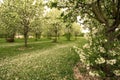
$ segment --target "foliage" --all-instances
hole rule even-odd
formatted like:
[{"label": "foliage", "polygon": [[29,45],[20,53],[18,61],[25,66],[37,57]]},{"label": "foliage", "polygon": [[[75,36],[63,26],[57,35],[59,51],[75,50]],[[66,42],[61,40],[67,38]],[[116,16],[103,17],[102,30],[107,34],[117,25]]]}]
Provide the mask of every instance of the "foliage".
[{"label": "foliage", "polygon": [[43,27],[43,23],[44,23],[42,19],[43,19],[42,15],[41,17],[36,16],[31,23],[30,27],[31,31],[31,32],[35,34],[36,40],[41,38],[42,33],[44,29]]},{"label": "foliage", "polygon": [[[75,48],[75,52],[79,54],[80,58],[80,60],[82,63],[84,67],[88,72],[86,72],[90,75],[95,77],[96,76],[104,78],[102,79],[108,79],[106,78],[113,79],[119,79],[120,74],[119,69],[120,71],[120,53],[119,55],[120,51],[120,42],[119,40],[115,40],[115,42],[113,42],[113,45],[107,46],[107,45],[104,44],[108,43],[108,39],[107,38],[104,34],[105,30],[104,31],[104,26],[100,25],[97,24],[95,27],[89,28],[91,29],[89,34],[88,35],[88,40],[89,42],[82,47],[84,48],[73,47]],[[106,46],[110,48],[111,48],[111,46],[113,47],[112,48],[111,50],[107,48],[106,47]]]},{"label": "foliage", "polygon": [[72,36],[76,37],[75,38],[76,40],[77,38],[81,33],[81,31],[79,23],[73,22],[75,23],[67,23],[66,21],[65,34],[65,35],[68,41],[70,41]]},{"label": "foliage", "polygon": [[73,30],[73,28],[71,24],[69,23],[67,23],[65,29],[65,35],[68,41],[70,41],[72,36]]},{"label": "foliage", "polygon": [[[50,25],[46,27],[48,27],[47,30],[48,28],[48,32],[51,36],[55,37],[54,40],[54,42],[57,42],[57,40],[61,33],[61,31],[63,28],[63,24],[60,18],[61,12],[61,11],[55,8],[51,9],[51,11],[47,13],[46,17],[49,18],[45,20],[47,20],[47,24]],[[53,16],[53,14],[54,14],[54,15]]]},{"label": "foliage", "polygon": [[1,28],[3,29],[4,33],[5,35],[6,33],[6,37],[9,38],[14,38],[16,31],[18,28],[16,28],[20,25],[19,23],[20,21],[19,20],[18,13],[17,15],[14,9],[11,4],[11,2],[7,3],[4,3],[4,5],[1,5],[1,16],[0,14],[1,18]]},{"label": "foliage", "polygon": [[[84,58],[83,60],[84,61],[87,61],[87,63],[82,62],[84,63],[82,64],[89,65],[91,70],[97,75],[99,74],[101,76],[106,77],[110,77],[110,80],[112,76],[116,77],[120,76],[117,74],[117,76],[115,72],[119,72],[119,56],[120,58],[119,52],[120,54],[119,47],[119,42],[120,42],[118,37],[120,36],[120,28],[119,30],[120,22],[120,0],[89,0],[69,0],[65,2],[63,6],[59,5],[60,2],[58,1],[57,7],[61,8],[68,8],[68,14],[64,16],[68,16],[69,17],[65,17],[65,20],[69,19],[68,20],[72,21],[76,20],[75,18],[79,15],[83,18],[85,17],[84,25],[88,24],[87,25],[87,26],[91,32],[89,36],[90,37],[89,40],[88,48],[83,49],[79,51],[80,50],[76,51]],[[114,56],[113,57],[113,53],[117,54],[119,55]],[[70,19],[70,16],[74,17]],[[114,70],[117,69],[118,69],[118,71]],[[84,60],[85,59],[87,59],[88,60]],[[96,71],[97,69],[97,73]]]},{"label": "foliage", "polygon": [[15,36],[15,32],[18,31],[21,33],[23,33],[25,41],[24,40],[25,44],[25,47],[27,47],[28,31],[29,33],[30,29],[31,21],[33,21],[35,17],[40,17],[43,13],[43,4],[41,0],[17,0],[13,1],[15,0],[8,1],[10,0],[5,0],[4,3],[3,2],[1,9],[2,13],[1,17],[2,15],[2,23],[3,21],[6,25],[7,23],[6,27],[6,31],[8,30],[9,33],[8,34],[10,33],[11,34],[13,33]]},{"label": "foliage", "polygon": [[6,36],[5,26],[4,25],[0,19],[0,25],[1,23],[0,28],[0,38],[5,38]]},{"label": "foliage", "polygon": [[74,22],[72,25],[73,29],[73,34],[75,37],[76,40],[78,36],[82,34],[81,32],[81,28],[79,23]]},{"label": "foliage", "polygon": [[[16,3],[17,7],[18,8],[20,9],[17,10],[17,14],[18,12],[20,19],[21,17],[21,23],[23,26],[24,35],[25,41],[25,47],[27,47],[28,31],[29,33],[31,21],[35,18],[34,17],[38,16],[37,17],[41,15],[42,13],[40,12],[43,12],[43,8],[42,1],[40,0],[35,1],[37,0],[29,1],[31,0],[26,0],[24,1],[18,1],[17,5]],[[22,3],[24,4],[21,4]]]}]

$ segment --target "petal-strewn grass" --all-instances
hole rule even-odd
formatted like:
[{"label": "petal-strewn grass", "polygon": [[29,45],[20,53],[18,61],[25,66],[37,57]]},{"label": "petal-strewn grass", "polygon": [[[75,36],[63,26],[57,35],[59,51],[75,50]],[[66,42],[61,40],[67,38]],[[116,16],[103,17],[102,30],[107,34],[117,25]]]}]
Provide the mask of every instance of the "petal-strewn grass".
[{"label": "petal-strewn grass", "polygon": [[[38,45],[38,44],[32,44],[33,46],[33,49],[27,51],[25,51],[26,49],[23,51],[22,50],[17,52],[18,54],[11,57],[7,56],[5,59],[1,57],[0,64],[0,80],[74,80],[73,75],[73,68],[76,63],[77,61],[78,63],[79,58],[77,54],[73,53],[70,51],[70,47],[71,47],[76,44],[73,42],[59,44],[49,43],[51,42],[46,42],[47,44],[43,43],[48,46],[50,47],[45,47],[41,48],[37,47],[37,49],[34,49],[34,46]],[[20,47],[18,46],[13,46],[13,48],[17,49]],[[42,43],[39,43],[39,45],[40,46],[42,46]],[[47,45],[48,44],[50,45]]]}]

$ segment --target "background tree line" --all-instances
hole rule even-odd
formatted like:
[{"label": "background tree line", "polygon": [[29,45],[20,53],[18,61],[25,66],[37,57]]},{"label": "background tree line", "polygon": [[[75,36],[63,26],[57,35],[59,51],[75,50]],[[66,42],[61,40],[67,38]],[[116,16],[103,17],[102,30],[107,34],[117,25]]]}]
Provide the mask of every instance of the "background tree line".
[{"label": "background tree line", "polygon": [[[30,35],[34,35],[37,41],[41,36],[46,36],[54,40],[52,41],[57,43],[59,36],[64,35],[66,35],[66,37],[69,41],[72,35],[76,35],[74,36],[80,35],[80,27],[78,24],[77,26],[76,25],[77,23],[72,24],[74,25],[70,25],[71,27],[70,28],[66,27],[67,23],[64,23],[63,19],[61,17],[62,11],[59,9],[54,8],[52,9],[48,12],[45,11],[45,8],[47,5],[43,3],[45,2],[42,0],[10,0],[3,0],[5,1],[1,4],[0,9],[1,13],[0,14],[0,20],[1,26],[0,24],[1,35],[0,37],[5,37],[8,42],[14,42],[15,36],[16,34],[20,34],[24,35],[24,39],[25,47],[27,47],[28,37]],[[74,27],[71,26],[76,26]]]}]

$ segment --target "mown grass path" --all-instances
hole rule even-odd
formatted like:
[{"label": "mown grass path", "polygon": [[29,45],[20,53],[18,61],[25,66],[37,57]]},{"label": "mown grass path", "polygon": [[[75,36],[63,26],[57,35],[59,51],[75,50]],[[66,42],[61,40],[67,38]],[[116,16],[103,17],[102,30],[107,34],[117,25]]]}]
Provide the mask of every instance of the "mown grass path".
[{"label": "mown grass path", "polygon": [[[24,45],[24,43],[8,43],[10,44],[7,43],[5,44],[1,44],[0,47],[8,47],[17,46]],[[27,44],[37,44],[42,43],[49,42],[51,41],[44,41],[40,42],[31,42]]]},{"label": "mown grass path", "polygon": [[[11,57],[6,57],[8,58],[2,59],[0,61],[0,80],[74,80],[73,75],[73,70],[72,70],[76,63],[79,59],[78,55],[72,52],[71,52],[70,48],[75,45],[72,41],[71,43],[63,44],[56,44],[53,46],[49,48],[41,49],[32,50],[29,52],[25,52],[21,54],[16,55]],[[19,45],[18,43],[17,45]],[[9,47],[8,45],[7,47]]]}]

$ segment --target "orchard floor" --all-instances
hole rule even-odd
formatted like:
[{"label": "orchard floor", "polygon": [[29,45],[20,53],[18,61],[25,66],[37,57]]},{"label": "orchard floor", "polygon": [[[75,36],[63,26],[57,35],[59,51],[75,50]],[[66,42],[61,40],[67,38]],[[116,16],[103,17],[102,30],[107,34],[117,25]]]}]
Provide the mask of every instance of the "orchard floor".
[{"label": "orchard floor", "polygon": [[72,51],[72,47],[76,45],[82,46],[85,42],[85,39],[83,38],[78,39],[80,40],[74,41],[68,41],[62,40],[57,43],[53,43],[49,40],[43,40],[35,41],[33,40],[29,41],[28,46],[28,48],[24,48],[23,45],[24,45],[22,41],[20,40],[19,40],[14,43],[7,43],[2,40],[0,42],[0,80],[74,80],[73,71],[73,69],[75,65],[79,60],[79,56],[75,53]]}]

